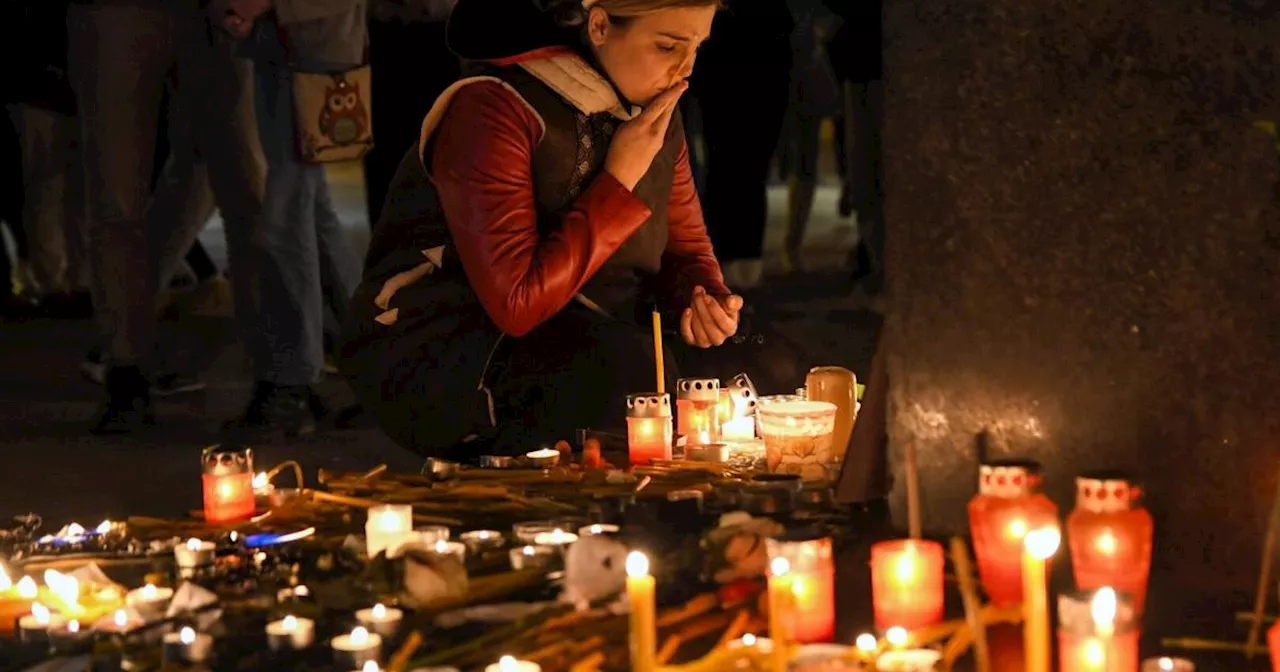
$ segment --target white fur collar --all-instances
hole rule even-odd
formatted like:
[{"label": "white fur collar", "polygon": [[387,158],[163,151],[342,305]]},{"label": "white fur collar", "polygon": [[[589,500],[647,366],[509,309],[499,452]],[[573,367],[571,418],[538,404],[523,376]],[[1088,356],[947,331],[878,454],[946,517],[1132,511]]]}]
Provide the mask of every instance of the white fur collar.
[{"label": "white fur collar", "polygon": [[619,98],[613,86],[597,70],[576,54],[565,54],[520,63],[521,67],[545,84],[580,111],[586,114],[608,112],[622,120],[628,120],[640,113],[636,106],[629,109]]}]

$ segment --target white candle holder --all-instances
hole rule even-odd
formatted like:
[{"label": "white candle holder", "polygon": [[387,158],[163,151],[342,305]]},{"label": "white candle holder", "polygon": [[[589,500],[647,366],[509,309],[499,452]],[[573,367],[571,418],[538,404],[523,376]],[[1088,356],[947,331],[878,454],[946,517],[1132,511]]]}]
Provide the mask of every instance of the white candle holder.
[{"label": "white candle holder", "polygon": [[216,543],[192,538],[174,546],[173,550],[176,563],[179,569],[198,569],[213,565],[216,557]]},{"label": "white candle holder", "polygon": [[165,662],[192,663],[200,663],[208,660],[212,653],[213,647],[213,637],[206,633],[199,633],[190,627],[183,627],[177,632],[171,632],[164,635],[163,640],[163,653]]},{"label": "white candle holder", "polygon": [[126,595],[126,605],[133,608],[148,618],[158,617],[164,614],[174,594],[174,589],[167,587],[158,587],[148,583],[146,586],[129,591]]},{"label": "white candle holder", "polygon": [[273,651],[296,650],[306,649],[313,644],[315,635],[315,622],[310,619],[288,615],[281,619],[267,623],[266,630],[269,646]]},{"label": "white candle holder", "polygon": [[557,529],[566,529],[561,526],[560,521],[550,520],[541,520],[537,521],[529,521],[517,523],[513,526],[513,535],[516,542],[520,544],[534,544],[535,537],[539,534],[552,532]]},{"label": "white candle holder", "polygon": [[372,633],[363,627],[357,627],[349,634],[340,635],[335,637],[331,641],[335,662],[339,669],[360,669],[369,661],[377,662],[381,653],[382,637],[376,633]]},{"label": "white candle holder", "polygon": [[380,603],[371,608],[363,609],[356,611],[356,618],[359,624],[368,630],[386,639],[393,639],[399,630],[403,619],[404,612],[396,608],[389,608]]},{"label": "white candle holder", "polygon": [[526,453],[525,460],[531,465],[536,468],[549,468],[557,466],[560,460],[560,452],[552,448],[544,448]]},{"label": "white candle holder", "polygon": [[545,570],[550,568],[559,554],[559,550],[555,547],[545,546],[526,545],[521,547],[510,549],[509,554],[512,570],[537,569]]},{"label": "white candle holder", "polygon": [[505,537],[501,532],[494,530],[475,530],[461,533],[458,539],[465,545],[471,553],[476,553],[487,550],[491,550],[500,548],[505,545]]},{"label": "white candle holder", "polygon": [[369,508],[366,526],[366,550],[369,558],[373,558],[384,551],[388,557],[396,557],[401,546],[410,540],[413,534],[412,521],[412,507],[408,505],[382,505]]}]

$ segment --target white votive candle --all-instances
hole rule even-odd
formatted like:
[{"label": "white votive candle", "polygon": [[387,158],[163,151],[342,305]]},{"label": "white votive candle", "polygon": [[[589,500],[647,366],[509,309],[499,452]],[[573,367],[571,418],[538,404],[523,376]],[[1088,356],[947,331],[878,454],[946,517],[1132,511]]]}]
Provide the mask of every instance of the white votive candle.
[{"label": "white votive candle", "polygon": [[519,548],[514,548],[509,551],[510,562],[514,570],[533,569],[546,569],[552,564],[554,559],[558,554],[558,549],[550,546],[541,546],[527,545]]},{"label": "white votive candle", "polygon": [[291,650],[298,650],[308,648],[314,642],[315,628],[315,622],[310,619],[288,615],[283,618],[266,624],[266,632],[270,648],[274,651]]},{"label": "white votive candle", "polygon": [[412,519],[412,507],[408,505],[382,505],[369,508],[366,526],[366,536],[367,554],[371,559],[384,551],[389,558],[398,555],[400,547],[413,538]]},{"label": "white votive candle", "polygon": [[559,529],[556,529],[550,532],[539,533],[534,538],[534,545],[540,545],[564,548],[576,542],[579,538],[577,534]]},{"label": "white votive candle", "polygon": [[610,535],[619,533],[621,528],[617,525],[611,524],[593,524],[581,527],[578,531],[580,537],[603,535]]},{"label": "white votive candle", "polygon": [[447,541],[451,539],[451,534],[450,530],[447,526],[439,525],[431,525],[415,529],[415,533],[418,537],[418,541],[429,547],[441,540]]},{"label": "white votive candle", "polygon": [[216,549],[216,543],[192,538],[174,546],[175,562],[180,569],[194,569],[214,564]]},{"label": "white votive candle", "polygon": [[475,530],[462,533],[459,537],[459,540],[466,545],[471,552],[500,548],[505,544],[505,538],[501,532],[494,530]]},{"label": "white votive candle", "polygon": [[440,540],[428,547],[429,551],[435,554],[454,558],[460,563],[465,564],[467,546],[460,542]]},{"label": "white votive candle", "polygon": [[518,660],[512,656],[502,656],[498,662],[490,665],[485,668],[485,672],[541,672],[541,667],[536,663],[529,661]]},{"label": "white votive candle", "polygon": [[142,587],[129,591],[126,595],[126,605],[132,607],[141,613],[149,616],[162,614],[167,608],[174,594],[174,589],[167,587],[158,587],[152,584],[148,584]]},{"label": "white votive candle", "polygon": [[62,628],[66,622],[64,618],[57,614],[51,613],[49,609],[39,602],[34,602],[31,608],[31,613],[20,617],[18,624],[21,640],[28,643],[48,641],[50,630]]},{"label": "white votive candle", "polygon": [[380,603],[371,608],[358,610],[356,614],[356,618],[360,625],[371,631],[385,638],[393,638],[399,630],[403,617],[403,611],[396,608],[389,608]]},{"label": "white votive candle", "polygon": [[183,627],[180,631],[167,633],[163,638],[163,651],[165,660],[173,662],[198,663],[205,661],[210,657],[213,647],[213,637],[206,633],[199,633],[190,627]]},{"label": "white votive candle", "polygon": [[525,454],[526,459],[536,467],[541,468],[547,468],[556,466],[560,459],[560,452],[551,448],[545,448],[537,450]]},{"label": "white votive candle", "polygon": [[375,633],[371,633],[364,627],[355,627],[351,633],[337,636],[331,642],[331,646],[334,652],[335,661],[340,669],[359,669],[366,663],[370,661],[377,661],[381,654],[382,637]]}]

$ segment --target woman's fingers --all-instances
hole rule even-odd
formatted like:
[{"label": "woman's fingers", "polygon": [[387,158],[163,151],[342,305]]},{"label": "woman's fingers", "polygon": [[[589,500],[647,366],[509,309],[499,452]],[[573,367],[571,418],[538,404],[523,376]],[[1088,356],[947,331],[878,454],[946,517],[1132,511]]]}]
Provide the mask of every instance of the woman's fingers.
[{"label": "woman's fingers", "polygon": [[680,333],[684,340],[687,344],[697,346],[697,341],[692,331],[693,309],[687,308],[683,311],[680,323]]}]

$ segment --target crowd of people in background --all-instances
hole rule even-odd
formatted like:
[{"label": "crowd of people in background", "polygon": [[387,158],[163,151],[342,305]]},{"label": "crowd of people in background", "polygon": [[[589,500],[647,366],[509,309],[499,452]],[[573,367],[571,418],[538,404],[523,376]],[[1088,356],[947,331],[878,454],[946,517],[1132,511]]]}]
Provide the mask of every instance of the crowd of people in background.
[{"label": "crowd of people in background", "polygon": [[[226,430],[254,437],[305,433],[330,412],[314,386],[332,368],[326,361],[359,273],[362,254],[344,233],[322,165],[298,159],[292,74],[295,69],[370,66],[375,100],[370,107],[374,148],[363,157],[369,222],[377,222],[395,168],[417,140],[423,117],[436,97],[466,69],[446,47],[444,24],[454,0],[3,0],[5,43],[13,70],[5,101],[11,124],[0,124],[0,238],[0,315],[95,319],[99,338],[79,366],[87,377],[105,386],[106,400],[91,429],[101,433],[128,433],[153,422],[152,398],[201,390],[200,374],[167,360],[157,340],[158,315],[178,297],[220,304],[233,314],[256,382],[241,414],[226,421]],[[860,293],[875,299],[883,290],[884,218],[880,137],[883,113],[879,0],[729,0],[697,62],[683,109],[707,226],[730,287],[745,292],[761,283],[771,168],[788,186],[788,216],[782,264],[785,273],[805,269],[803,241],[814,205],[824,138],[832,139],[840,179],[839,216],[856,218],[859,240],[848,262]],[[220,270],[197,238],[215,212],[221,213],[229,266]]]}]

